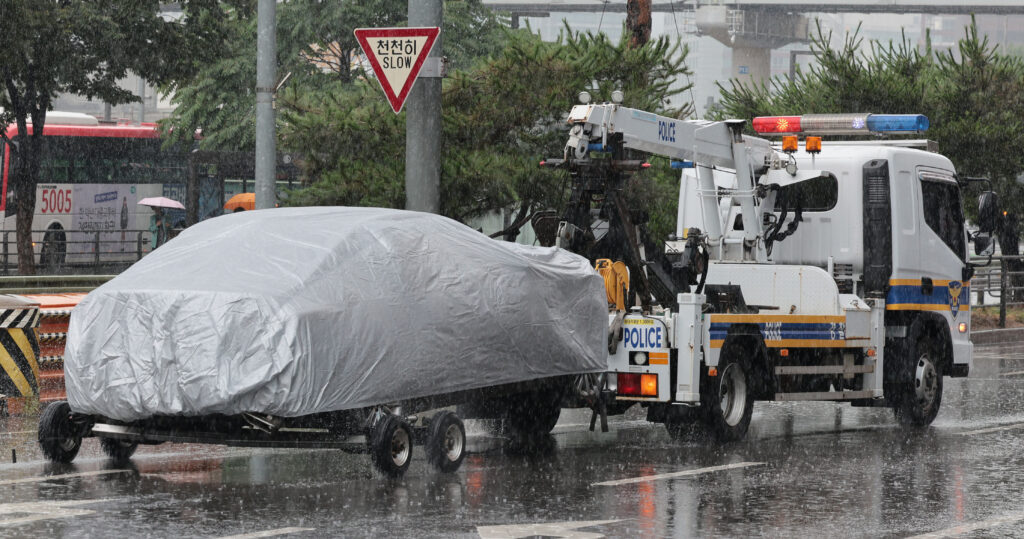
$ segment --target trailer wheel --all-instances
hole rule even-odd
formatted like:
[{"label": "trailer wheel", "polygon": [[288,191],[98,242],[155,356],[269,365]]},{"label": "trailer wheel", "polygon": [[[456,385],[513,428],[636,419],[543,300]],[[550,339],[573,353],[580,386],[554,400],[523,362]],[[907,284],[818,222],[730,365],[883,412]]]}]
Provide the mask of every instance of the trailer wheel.
[{"label": "trailer wheel", "polygon": [[116,462],[124,462],[130,459],[138,447],[138,443],[129,441],[105,437],[100,437],[100,443],[101,449],[110,459]]},{"label": "trailer wheel", "polygon": [[373,427],[370,437],[370,452],[372,461],[375,467],[386,476],[394,478],[401,477],[408,470],[412,457],[413,438],[411,429],[405,421],[395,416],[386,415]]},{"label": "trailer wheel", "polygon": [[940,353],[932,341],[922,335],[914,343],[909,357],[915,362],[906,375],[914,378],[896,385],[894,413],[897,420],[904,425],[916,427],[924,427],[930,425],[937,415],[941,404],[943,384],[942,376],[938,363]]},{"label": "trailer wheel", "polygon": [[81,446],[82,438],[78,433],[71,418],[71,409],[66,401],[58,401],[50,404],[45,408],[39,420],[38,431],[38,442],[45,457],[52,462],[69,463],[75,458]]},{"label": "trailer wheel", "polygon": [[722,352],[722,361],[718,368],[718,376],[706,378],[706,391],[702,390],[702,403],[709,432],[713,438],[720,442],[738,441],[745,437],[751,420],[754,400],[751,391],[750,369],[743,359],[745,353],[744,346],[731,342]]},{"label": "trailer wheel", "polygon": [[460,467],[465,456],[466,438],[465,429],[463,423],[456,414],[450,411],[444,411],[435,415],[430,422],[425,448],[428,461],[439,471],[445,473],[455,472]]}]

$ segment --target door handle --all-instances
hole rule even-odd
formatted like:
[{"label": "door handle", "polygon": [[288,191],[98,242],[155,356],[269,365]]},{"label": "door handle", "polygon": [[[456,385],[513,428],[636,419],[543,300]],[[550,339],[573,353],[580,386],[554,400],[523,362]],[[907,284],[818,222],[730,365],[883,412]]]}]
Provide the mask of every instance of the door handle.
[{"label": "door handle", "polygon": [[933,282],[931,278],[924,277],[921,281],[922,282],[921,286],[923,294],[928,295],[932,295],[934,287]]}]

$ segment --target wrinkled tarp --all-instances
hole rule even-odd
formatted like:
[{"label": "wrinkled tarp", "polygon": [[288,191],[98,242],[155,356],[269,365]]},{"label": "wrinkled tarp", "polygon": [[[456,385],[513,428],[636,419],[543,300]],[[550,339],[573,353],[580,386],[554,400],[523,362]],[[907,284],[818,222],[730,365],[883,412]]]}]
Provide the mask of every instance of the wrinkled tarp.
[{"label": "wrinkled tarp", "polygon": [[454,221],[433,214],[372,208],[297,208],[242,212],[209,220],[190,228],[90,294],[72,311],[66,351],[65,374],[69,404],[74,411],[127,421],[159,415],[195,415],[259,412],[288,417],[377,405],[395,401],[575,373],[605,371],[607,306],[602,280],[585,259],[557,248],[530,247],[494,240]]}]

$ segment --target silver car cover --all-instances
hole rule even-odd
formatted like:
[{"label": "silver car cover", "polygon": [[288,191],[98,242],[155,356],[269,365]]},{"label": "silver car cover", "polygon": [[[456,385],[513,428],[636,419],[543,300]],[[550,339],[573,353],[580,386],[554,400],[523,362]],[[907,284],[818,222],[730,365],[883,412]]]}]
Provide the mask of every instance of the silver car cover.
[{"label": "silver car cover", "polygon": [[196,415],[258,412],[289,417],[354,408],[568,374],[605,371],[607,308],[603,280],[584,258],[556,248],[532,247],[497,241],[452,220],[432,214],[374,208],[315,207],[246,211],[205,221],[187,230],[90,294],[72,312],[65,356],[65,379],[71,410],[129,422],[157,415]]}]

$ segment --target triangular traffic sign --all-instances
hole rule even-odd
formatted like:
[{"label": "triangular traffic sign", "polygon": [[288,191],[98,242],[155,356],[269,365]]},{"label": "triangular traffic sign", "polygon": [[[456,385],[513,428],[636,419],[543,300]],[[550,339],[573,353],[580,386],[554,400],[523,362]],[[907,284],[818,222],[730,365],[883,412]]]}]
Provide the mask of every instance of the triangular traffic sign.
[{"label": "triangular traffic sign", "polygon": [[385,93],[392,108],[396,114],[400,111],[424,63],[440,32],[440,27],[415,27],[411,28],[363,28],[354,30],[354,34],[364,53],[370,62],[377,79]]}]

